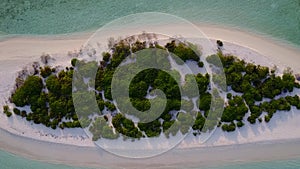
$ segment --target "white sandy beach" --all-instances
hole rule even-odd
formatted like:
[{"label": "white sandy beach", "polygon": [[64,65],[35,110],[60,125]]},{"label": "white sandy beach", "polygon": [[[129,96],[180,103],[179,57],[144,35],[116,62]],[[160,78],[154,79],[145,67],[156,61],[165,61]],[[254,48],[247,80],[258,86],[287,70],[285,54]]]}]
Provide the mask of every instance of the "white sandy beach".
[{"label": "white sandy beach", "polygon": [[[2,112],[2,107],[5,103],[14,85],[14,80],[18,71],[35,61],[39,61],[42,53],[48,53],[56,60],[51,64],[67,66],[71,57],[66,55],[70,51],[78,51],[87,40],[92,33],[84,33],[80,35],[56,37],[19,37],[17,36],[0,41],[0,77],[1,81],[0,86],[0,126],[4,131],[0,131],[0,148],[8,151],[35,159],[52,162],[60,162],[77,165],[82,165],[97,166],[103,164],[110,165],[107,159],[116,157],[111,157],[105,152],[97,153],[94,143],[85,134],[81,129],[52,130],[41,125],[37,125],[15,116],[8,118]],[[269,123],[262,122],[261,124],[250,125],[247,121],[245,126],[231,133],[222,132],[219,127],[209,140],[204,144],[200,144],[194,139],[190,137],[179,145],[180,148],[202,147],[206,147],[204,150],[198,149],[200,154],[190,149],[183,150],[179,149],[173,150],[179,154],[186,150],[189,155],[185,157],[186,162],[194,163],[208,161],[214,157],[213,152],[216,151],[221,154],[217,157],[222,161],[230,160],[223,148],[211,148],[216,146],[252,143],[250,147],[246,147],[237,159],[242,160],[249,159],[254,160],[259,158],[255,156],[249,157],[257,143],[273,142],[281,145],[286,141],[300,139],[300,110],[293,109],[291,112],[277,112],[273,117]],[[276,41],[250,33],[239,30],[220,27],[213,25],[197,25],[212,41],[214,45],[216,39],[221,39],[224,43],[224,53],[228,53],[236,55],[248,62],[254,62],[261,65],[272,67],[276,64],[281,72],[287,67],[291,67],[295,73],[300,72],[300,50]],[[288,151],[280,156],[300,156],[299,148],[295,149],[290,143],[273,151],[271,145],[269,145],[269,154],[273,154],[275,151]],[[181,157],[170,153],[166,153],[167,165],[173,165],[181,161],[173,161],[172,158]],[[125,161],[120,160],[119,165],[129,162],[128,167],[132,164],[140,164],[140,162],[123,159]],[[201,155],[201,152],[211,154],[201,160],[192,155]],[[27,141],[22,136],[47,142]],[[155,161],[155,159],[148,159],[149,165],[154,161],[162,165],[164,161]],[[231,147],[229,152],[237,153],[239,148]],[[83,160],[80,152],[86,155],[91,152],[93,153],[87,156],[87,160]],[[78,154],[73,157],[63,157],[67,153]],[[38,144],[41,149],[30,149],[34,144]],[[51,151],[48,147],[41,148],[46,145],[54,146]],[[250,153],[244,158],[241,157],[243,153]],[[98,157],[102,158],[107,160],[99,161]],[[167,29],[167,27],[159,27],[159,29]],[[293,143],[299,147],[300,143]],[[54,143],[61,143],[64,145],[54,144]],[[300,93],[298,90],[294,93]],[[105,157],[105,153],[109,157]]]}]

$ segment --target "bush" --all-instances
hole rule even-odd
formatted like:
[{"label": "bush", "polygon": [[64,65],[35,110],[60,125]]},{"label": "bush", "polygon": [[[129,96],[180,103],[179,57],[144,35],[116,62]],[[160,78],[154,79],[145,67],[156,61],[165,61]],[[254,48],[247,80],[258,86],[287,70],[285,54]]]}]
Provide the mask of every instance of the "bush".
[{"label": "bush", "polygon": [[253,105],[254,106],[250,106],[251,116],[253,116],[253,118],[256,118],[260,116],[262,112],[261,108],[259,106]]},{"label": "bush", "polygon": [[188,46],[182,43],[179,43],[177,46],[175,42],[176,41],[171,41],[173,42],[169,43],[165,46],[169,51],[173,53],[185,62],[185,61],[190,60],[197,61],[197,63],[200,59],[198,55]]},{"label": "bush", "polygon": [[200,62],[199,60],[198,65],[200,68],[204,67],[204,64],[201,60]]},{"label": "bush", "polygon": [[10,106],[7,105],[3,106],[3,112],[7,115],[5,116],[9,117],[13,114],[9,111],[9,107]]},{"label": "bush", "polygon": [[74,68],[78,60],[75,58],[74,57],[71,61],[71,64]]},{"label": "bush", "polygon": [[209,93],[204,93],[206,94],[202,94],[200,97],[199,104],[199,109],[201,110],[208,111],[210,108],[212,97],[213,96]]},{"label": "bush", "polygon": [[59,128],[64,129],[65,128],[65,124],[63,123],[62,122],[59,126]]},{"label": "bush", "polygon": [[32,119],[31,115],[27,115],[29,116],[26,116],[26,120],[29,121],[33,120]]},{"label": "bush", "polygon": [[16,115],[20,115],[21,113],[21,111],[19,109],[15,108],[14,107],[13,111]]},{"label": "bush", "polygon": [[111,56],[110,53],[106,52],[104,52],[103,54],[102,52],[103,60],[103,61],[108,62]]},{"label": "bush", "polygon": [[57,125],[52,123],[51,124],[51,127],[54,131],[57,127]]},{"label": "bush", "polygon": [[267,122],[267,124],[270,120],[271,119],[269,115],[266,115],[264,118],[265,122]]},{"label": "bush", "polygon": [[21,111],[21,115],[22,117],[26,117],[27,115],[26,111],[22,110],[24,111]]},{"label": "bush", "polygon": [[9,117],[13,114],[12,113],[8,111],[9,112],[6,112],[7,117]]},{"label": "bush", "polygon": [[8,111],[9,111],[9,106],[8,105],[4,105],[3,107],[3,111],[4,113]]},{"label": "bush", "polygon": [[51,75],[52,74],[52,70],[49,66],[45,66],[45,67],[41,69],[40,75],[44,78],[45,78]]},{"label": "bush", "polygon": [[258,118],[258,120],[261,124],[262,121],[262,118]]},{"label": "bush", "polygon": [[104,103],[108,110],[113,111],[117,110],[116,109],[115,105],[112,103],[108,101]]},{"label": "bush", "polygon": [[217,40],[217,42],[216,42],[219,47],[222,47],[223,46],[223,42],[221,40]]},{"label": "bush", "polygon": [[26,105],[33,104],[38,100],[34,99],[37,98],[41,93],[43,86],[42,79],[37,76],[29,76],[27,78],[22,86],[18,88],[12,96],[12,102],[17,106],[22,107]]},{"label": "bush", "polygon": [[232,94],[231,93],[227,93],[227,99],[231,99],[232,98]]},{"label": "bush", "polygon": [[234,123],[230,123],[229,125],[227,124],[223,124],[222,127],[223,132],[224,131],[231,132],[235,131],[236,127]]},{"label": "bush", "polygon": [[206,119],[202,116],[201,112],[198,112],[197,115],[194,125],[191,127],[195,130],[197,130],[201,131],[205,123]]},{"label": "bush", "polygon": [[239,128],[244,126],[244,123],[242,121],[238,121],[237,123],[237,127],[239,127]]},{"label": "bush", "polygon": [[248,122],[252,123],[250,124],[255,124],[256,120],[256,117],[252,115],[247,118]]}]

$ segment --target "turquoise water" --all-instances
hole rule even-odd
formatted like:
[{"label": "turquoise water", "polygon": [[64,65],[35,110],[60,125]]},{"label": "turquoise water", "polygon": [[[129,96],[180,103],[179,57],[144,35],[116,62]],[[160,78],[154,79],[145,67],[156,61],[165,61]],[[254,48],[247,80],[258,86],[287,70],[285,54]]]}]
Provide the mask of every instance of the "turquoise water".
[{"label": "turquoise water", "polygon": [[127,15],[140,12],[163,12],[176,15],[187,19],[193,22],[203,22],[231,26],[245,29],[291,42],[300,46],[300,0],[192,0],[188,1],[176,0],[168,0],[162,1],[158,0],[148,1],[133,0],[127,1],[93,0],[85,1],[83,4],[81,0],[51,0],[53,1],[43,0],[38,1],[32,0],[16,0],[12,2],[9,0],[2,0],[0,6],[0,31],[12,34],[58,34],[78,32],[95,29],[114,19]]},{"label": "turquoise water", "polygon": [[[206,23],[223,25],[240,28],[290,42],[296,45],[300,46],[300,0],[196,0],[184,1],[179,0],[151,1],[129,0],[131,1],[89,0],[84,3],[80,0],[73,0],[69,1],[65,0],[42,0],[38,1],[34,0],[1,0],[0,7],[0,36],[7,34],[29,34],[38,35],[61,34],[86,31],[96,29],[112,20],[123,16],[140,12],[163,12],[176,15],[197,23],[202,22]],[[63,166],[33,161],[4,152],[0,150],[0,169],[9,169],[13,168],[22,169],[52,169],[56,168],[65,169],[70,169],[75,167]],[[265,169],[300,169],[300,159],[294,160],[278,161],[238,164],[227,166],[219,166],[211,169]]]},{"label": "turquoise water", "polygon": [[87,168],[73,167],[62,165],[52,164],[35,161],[24,159],[26,158],[19,157],[9,153],[0,150],[0,168],[3,169],[89,169]]},{"label": "turquoise water", "polygon": [[276,161],[260,162],[256,162],[243,164],[239,164],[223,166],[218,167],[206,168],[204,169],[299,169],[300,167],[300,159],[296,159],[294,160]]},{"label": "turquoise water", "polygon": [[[72,167],[64,165],[52,164],[35,161],[24,159],[26,158],[19,157],[3,151],[0,151],[0,168],[3,169],[87,169],[89,168]],[[257,162],[241,164],[235,164],[222,166],[205,168],[200,167],[192,168],[193,169],[299,169],[300,167],[300,159],[295,159],[291,160],[274,161],[262,162]]]}]

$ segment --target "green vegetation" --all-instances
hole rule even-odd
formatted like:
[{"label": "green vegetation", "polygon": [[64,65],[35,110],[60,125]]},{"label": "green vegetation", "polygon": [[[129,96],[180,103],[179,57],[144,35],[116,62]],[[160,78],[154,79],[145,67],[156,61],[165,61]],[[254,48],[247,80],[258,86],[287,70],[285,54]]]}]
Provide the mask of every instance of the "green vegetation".
[{"label": "green vegetation", "polygon": [[222,47],[223,46],[223,42],[221,40],[217,40],[216,42],[219,47]]},{"label": "green vegetation", "polygon": [[[73,70],[64,70],[57,72],[46,65],[44,68],[40,68],[40,77],[39,74],[28,76],[23,85],[18,88],[12,95],[11,100],[17,107],[21,107],[29,105],[32,112],[21,111],[17,108],[12,109],[15,114],[26,118],[28,121],[32,121],[37,124],[41,123],[48,127],[55,129],[57,127],[65,128],[65,127],[69,128],[80,127],[80,124],[76,115],[75,112],[72,101],[72,82]],[[46,79],[43,82],[42,78]],[[65,121],[61,120],[65,118]],[[47,88],[48,92],[45,91]]]},{"label": "green vegetation", "polygon": [[93,132],[93,136],[92,140],[95,141],[101,138],[101,135],[104,138],[113,139],[118,138],[118,134],[116,134],[114,133],[112,128],[107,125],[107,121],[106,119],[102,117],[98,117],[93,124],[90,129],[89,129],[92,134]]},{"label": "green vegetation", "polygon": [[230,132],[235,131],[236,127],[236,126],[233,122],[229,124],[223,124],[222,126],[222,130],[225,131]]},{"label": "green vegetation", "polygon": [[[181,104],[186,105],[189,103],[185,104],[181,103],[180,89],[175,79],[165,71],[154,69],[145,69],[137,74],[131,82],[129,88],[130,103],[138,110],[144,112],[150,109],[150,101],[144,97],[146,97],[149,88],[150,92],[159,89],[163,91],[167,99],[166,107],[162,114],[151,122],[140,122],[135,124],[129,119],[120,113],[117,114],[112,117],[112,124],[116,131],[116,138],[119,132],[126,138],[136,138],[138,139],[144,137],[156,137],[160,135],[163,130],[168,138],[170,132],[174,135],[180,131],[185,134],[189,128],[186,121],[189,121],[183,115],[178,116],[183,113],[177,113],[177,119],[179,119],[180,123],[172,118],[171,111],[180,111]],[[130,47],[126,42],[122,41],[121,42],[113,46],[113,53],[111,54],[106,52],[102,54],[103,60],[96,75],[96,91],[104,91],[104,98],[112,102],[111,89],[111,82],[115,70],[130,52]],[[150,45],[150,48],[168,49],[168,51],[174,51],[183,61],[192,60],[199,61],[199,57],[189,48],[183,44],[173,41],[166,44],[165,48],[157,45]],[[131,44],[131,51],[136,52],[146,48],[145,42],[136,41],[135,43]],[[208,83],[207,77],[203,77],[199,74],[197,78],[203,91],[206,91]],[[98,104],[100,110],[103,110],[105,106],[101,96],[99,97]],[[177,127],[169,128],[174,125],[177,125],[181,127],[175,128]],[[173,72],[175,76],[179,76],[178,72]],[[91,133],[98,133],[94,129]],[[104,137],[106,136],[100,135],[98,137]]]},{"label": "green vegetation", "polygon": [[[167,99],[165,108],[160,115],[150,122],[136,122],[125,115],[132,112],[119,112],[112,98],[111,85],[114,73],[123,60],[133,52],[137,52],[147,48],[157,48],[173,53],[185,62],[189,60],[197,62],[199,68],[204,66],[198,55],[192,49],[192,45],[172,41],[163,46],[137,41],[130,44],[125,40],[121,41],[111,46],[111,51],[102,53],[103,59],[99,64],[94,62],[87,63],[75,58],[71,60],[72,67],[61,70],[57,70],[48,66],[38,69],[36,75],[29,75],[12,94],[10,101],[16,105],[13,109],[14,114],[21,116],[37,124],[42,124],[55,130],[58,126],[62,129],[79,127],[88,128],[93,135],[93,141],[103,138],[116,139],[122,135],[124,139],[140,139],[146,137],[158,137],[163,131],[166,137],[174,136],[179,132],[185,134],[192,129],[195,135],[212,130],[216,127],[220,127],[223,131],[232,132],[248,123],[269,122],[276,111],[289,111],[293,105],[300,110],[300,100],[298,96],[277,97],[281,94],[292,92],[296,88],[300,87],[291,72],[287,70],[282,76],[276,76],[274,70],[240,60],[233,56],[224,56],[221,51],[214,55],[207,57],[207,62],[220,68],[218,64],[218,58],[222,62],[226,79],[227,88],[233,90],[226,95],[227,101],[222,116],[218,116],[221,110],[210,110],[212,100],[215,96],[210,88],[210,76],[206,74],[187,75],[185,79],[187,83],[183,87],[190,97],[198,96],[190,90],[189,82],[193,79],[197,82],[200,98],[196,101],[198,110],[194,113],[192,100],[182,100],[178,83],[174,77],[180,77],[179,73],[175,71],[170,72],[175,76],[171,76],[168,72],[152,68],[141,71],[132,80],[129,87],[129,102],[139,111],[146,112],[151,108],[150,100],[146,98],[149,93],[158,89],[164,92]],[[74,71],[81,71],[86,74],[96,67],[97,71],[95,81],[95,88],[92,92],[96,97],[96,101],[100,112],[94,117],[88,115],[95,115],[88,108],[82,107],[83,116],[76,115],[72,95],[72,80]],[[88,86],[84,82],[84,77],[79,77],[78,81],[84,85],[78,86],[84,90],[88,90]],[[12,116],[7,105],[2,108],[7,116]],[[29,106],[32,112],[20,111],[20,107]],[[224,83],[220,77],[214,75],[213,78],[220,83]],[[80,98],[84,101],[90,102],[92,98]],[[223,99],[217,98],[218,103],[222,103]],[[220,40],[219,46],[223,45]],[[76,69],[79,64],[80,70]]]},{"label": "green vegetation", "polygon": [[229,105],[225,108],[221,118],[222,123],[223,122],[233,122],[234,120],[241,121],[245,115],[248,111],[248,109],[244,102],[242,97],[238,96],[234,96],[233,99],[229,100]]},{"label": "green vegetation", "polygon": [[[295,78],[291,71],[285,71],[282,77],[280,76],[276,76],[274,70],[270,71],[268,67],[264,67],[259,65],[255,65],[251,63],[247,63],[233,56],[224,56],[221,51],[216,54],[218,55],[213,55],[207,58],[208,62],[214,65],[217,65],[217,58],[220,58],[223,65],[227,84],[234,92],[241,94],[241,96],[234,96],[230,93],[227,94],[228,104],[225,108],[221,120],[222,124],[222,129],[226,131],[235,131],[235,124],[239,127],[244,126],[243,120],[249,109],[250,111],[250,116],[246,118],[249,123],[254,124],[257,120],[261,123],[263,118],[266,123],[270,121],[274,113],[278,111],[289,111],[292,105],[299,109],[300,107],[300,103],[299,96],[289,96],[275,99],[275,97],[288,92],[292,92],[295,88],[299,88],[299,84],[295,82]],[[262,102],[263,98],[271,100]],[[263,112],[268,114],[262,117]]]},{"label": "green vegetation", "polygon": [[9,111],[9,107],[6,105],[4,106],[3,107],[3,113],[6,114],[7,117],[9,117],[13,114]]},{"label": "green vegetation", "polygon": [[54,72],[55,72],[55,69],[51,69],[49,66],[45,66],[45,67],[40,69],[40,74],[43,78],[47,78],[49,76]]},{"label": "green vegetation", "polygon": [[12,96],[12,101],[16,106],[21,107],[25,106],[26,105],[37,105],[34,103],[37,103],[37,99],[40,95],[41,92],[43,88],[43,83],[41,78],[37,76],[28,76],[23,85],[15,91],[15,92]]},{"label": "green vegetation", "polygon": [[174,54],[179,57],[179,58],[185,62],[185,61],[190,60],[197,61],[197,63],[200,59],[198,55],[194,52],[191,46],[186,46],[186,45],[182,43],[176,44],[175,40],[174,40],[169,43],[168,42],[165,46],[166,49],[167,47],[168,51]]},{"label": "green vegetation", "polygon": [[197,116],[193,126],[192,128],[196,131],[201,131],[203,129],[205,122],[205,117],[200,113],[202,112],[197,112]]}]

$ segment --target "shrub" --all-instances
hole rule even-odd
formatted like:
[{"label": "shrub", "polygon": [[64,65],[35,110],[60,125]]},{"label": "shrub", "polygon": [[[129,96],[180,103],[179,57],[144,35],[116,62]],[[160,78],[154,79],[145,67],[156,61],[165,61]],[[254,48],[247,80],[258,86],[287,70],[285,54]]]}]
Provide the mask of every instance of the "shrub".
[{"label": "shrub", "polygon": [[8,105],[4,105],[3,107],[3,111],[4,113],[8,111],[9,110],[9,106]]},{"label": "shrub", "polygon": [[15,108],[14,107],[13,111],[16,115],[20,115],[21,113],[21,111],[19,109]]},{"label": "shrub", "polygon": [[219,47],[222,47],[223,46],[223,42],[221,40],[217,40],[217,42],[216,42]]},{"label": "shrub", "polygon": [[78,60],[75,58],[74,57],[71,61],[71,64],[74,68]]},{"label": "shrub", "polygon": [[265,122],[267,122],[267,124],[270,120],[271,119],[269,115],[266,115],[264,118]]},{"label": "shrub", "polygon": [[9,117],[13,114],[9,111],[9,107],[10,106],[7,105],[3,106],[3,111],[7,116],[8,117]]},{"label": "shrub", "polygon": [[208,111],[210,108],[212,96],[210,93],[205,93],[204,95],[203,93],[200,97],[199,104],[199,109],[201,110]]},{"label": "shrub", "polygon": [[201,61],[199,61],[198,64],[198,66],[202,68],[203,66],[204,68],[204,63]]},{"label": "shrub", "polygon": [[223,124],[222,129],[224,131],[231,132],[235,131],[236,127],[234,123],[233,122],[228,125],[229,124]]},{"label": "shrub", "polygon": [[248,122],[252,123],[250,124],[255,124],[256,120],[256,117],[252,115],[247,118]]},{"label": "shrub", "polygon": [[26,117],[27,115],[26,111],[22,110],[24,111],[21,111],[21,115],[22,117]]},{"label": "shrub", "polygon": [[244,126],[244,123],[242,121],[238,121],[237,123],[237,127],[239,127],[239,128]]},{"label": "shrub", "polygon": [[262,118],[258,118],[258,120],[261,124],[262,121]]},{"label": "shrub", "polygon": [[51,75],[52,74],[52,70],[49,66],[45,66],[45,67],[41,69],[40,75],[44,78],[45,78]]},{"label": "shrub", "polygon": [[9,117],[13,114],[12,113],[8,111],[9,112],[6,112],[7,117]]},{"label": "shrub", "polygon": [[231,93],[227,93],[227,99],[231,99],[232,98],[232,94]]},{"label": "shrub", "polygon": [[103,60],[103,61],[108,62],[111,56],[110,53],[106,52],[104,52],[103,54],[102,52]]},{"label": "shrub", "polygon": [[23,85],[15,91],[15,92],[12,96],[12,102],[17,106],[23,107],[24,106],[29,104],[33,104],[37,101],[35,98],[40,95],[41,91],[43,87],[42,79],[37,76],[29,76],[25,81]]}]

